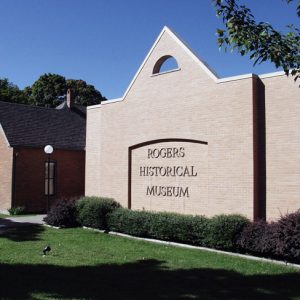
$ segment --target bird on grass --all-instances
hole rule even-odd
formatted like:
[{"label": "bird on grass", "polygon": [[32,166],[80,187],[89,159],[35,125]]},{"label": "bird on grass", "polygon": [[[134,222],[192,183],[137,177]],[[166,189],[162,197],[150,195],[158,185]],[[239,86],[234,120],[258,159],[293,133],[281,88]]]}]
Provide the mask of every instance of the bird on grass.
[{"label": "bird on grass", "polygon": [[46,255],[51,251],[51,248],[48,244],[43,250],[43,254]]}]

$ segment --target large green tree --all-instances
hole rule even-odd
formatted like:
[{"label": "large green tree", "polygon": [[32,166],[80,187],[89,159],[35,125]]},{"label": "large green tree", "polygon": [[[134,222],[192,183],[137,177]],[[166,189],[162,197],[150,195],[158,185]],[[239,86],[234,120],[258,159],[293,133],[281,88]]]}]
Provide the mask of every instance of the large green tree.
[{"label": "large green tree", "polygon": [[87,84],[85,81],[81,80],[68,79],[66,82],[67,87],[71,89],[73,92],[75,103],[78,104],[85,106],[98,104],[102,101],[106,100],[106,98],[102,96],[100,92],[92,85]]},{"label": "large green tree", "polygon": [[17,103],[27,104],[28,103],[28,99],[22,90],[21,90],[14,84],[10,82],[9,81],[7,78],[0,78],[0,101],[10,102]]},{"label": "large green tree", "polygon": [[67,88],[66,84],[66,80],[63,76],[55,74],[48,73],[41,76],[39,78],[32,86],[31,89],[27,87],[28,94],[30,94],[29,101],[32,105],[39,106],[54,107],[58,105],[61,101],[63,97],[66,93]]},{"label": "large green tree", "polygon": [[67,79],[61,75],[48,73],[41,76],[31,87],[27,87],[24,91],[29,97],[29,102],[34,105],[41,106],[54,107],[60,104],[64,100],[66,99],[66,93],[68,88],[72,89],[74,96],[75,103],[81,105],[86,106],[91,105],[98,104],[102,101],[106,100],[106,98],[102,96],[100,92],[92,85],[87,84],[84,80]]},{"label": "large green tree", "polygon": [[[222,18],[225,28],[217,30],[219,46],[225,48],[225,51],[229,46],[233,51],[236,50],[242,55],[249,54],[250,58],[254,60],[254,65],[266,61],[271,61],[277,68],[281,67],[287,75],[291,74],[296,81],[300,76],[300,29],[292,25],[287,26],[289,30],[285,35],[272,27],[269,23],[263,22],[257,22],[252,14],[250,9],[243,5],[239,5],[239,0],[213,0],[218,16]],[[297,3],[297,14],[300,18],[300,2]],[[294,0],[282,0],[289,3]]]}]

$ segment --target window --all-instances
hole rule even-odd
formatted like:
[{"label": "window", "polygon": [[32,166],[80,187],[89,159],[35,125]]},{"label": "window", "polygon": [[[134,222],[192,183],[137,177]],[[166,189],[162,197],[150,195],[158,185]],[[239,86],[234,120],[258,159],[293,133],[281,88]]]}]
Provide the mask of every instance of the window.
[{"label": "window", "polygon": [[[56,163],[54,162],[45,162],[45,195],[54,195],[55,193],[55,175]],[[49,188],[49,192],[48,194],[48,190]],[[48,168],[49,166],[49,170]]]},{"label": "window", "polygon": [[166,56],[161,57],[156,63],[153,69],[153,73],[151,74],[157,74],[175,70],[178,70],[179,68],[178,64],[175,58],[169,55],[164,55]]}]

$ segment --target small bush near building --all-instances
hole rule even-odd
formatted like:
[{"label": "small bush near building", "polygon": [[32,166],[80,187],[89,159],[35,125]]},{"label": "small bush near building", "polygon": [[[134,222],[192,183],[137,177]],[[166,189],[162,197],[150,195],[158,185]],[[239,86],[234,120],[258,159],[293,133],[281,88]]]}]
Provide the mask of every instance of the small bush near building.
[{"label": "small bush near building", "polygon": [[276,244],[275,255],[282,257],[287,260],[290,260],[299,263],[300,261],[300,210],[296,211],[298,212],[288,214],[281,217],[277,223],[276,230]]},{"label": "small bush near building", "polygon": [[77,218],[78,222],[83,226],[106,230],[108,229],[107,224],[107,215],[116,209],[122,207],[119,203],[110,198],[92,197],[82,197],[76,202]]},{"label": "small bush near building", "polygon": [[75,227],[79,225],[77,221],[76,220],[76,213],[75,200],[73,199],[61,199],[56,202],[51,208],[47,215],[44,219],[45,222],[50,225],[60,227]]},{"label": "small bush near building", "polygon": [[13,207],[9,209],[8,210],[8,211],[10,215],[21,215],[25,213],[25,207],[23,206],[16,206],[18,207]]},{"label": "small bush near building", "polygon": [[135,211],[123,208],[120,208],[113,211],[108,217],[108,226],[109,230],[117,232],[124,233],[135,236],[140,237],[150,237],[149,233],[152,213],[147,211]]},{"label": "small bush near building", "polygon": [[255,222],[252,222],[247,225],[241,233],[238,239],[237,244],[241,252],[252,254],[259,256],[270,257],[274,257],[274,251],[276,247],[276,228],[277,224],[273,223],[269,224],[264,221],[259,221]]},{"label": "small bush near building", "polygon": [[248,223],[249,225],[249,221],[246,217],[239,215],[235,214],[231,215],[225,215],[221,214],[223,215],[218,215],[211,218],[209,222],[209,226],[207,231],[207,235],[205,239],[208,246],[212,248],[229,251],[237,250],[237,241],[241,232]]},{"label": "small bush near building", "polygon": [[293,262],[300,263],[300,209],[296,212],[283,216],[276,222],[267,223],[262,221],[249,223],[241,233],[237,243],[241,251],[245,253],[248,253],[269,258],[282,259]]},{"label": "small bush near building", "polygon": [[205,246],[205,236],[207,233],[208,224],[209,220],[203,216],[199,216],[183,215],[172,213],[156,213],[151,226],[149,234],[152,238],[176,242],[196,245],[201,246]]}]

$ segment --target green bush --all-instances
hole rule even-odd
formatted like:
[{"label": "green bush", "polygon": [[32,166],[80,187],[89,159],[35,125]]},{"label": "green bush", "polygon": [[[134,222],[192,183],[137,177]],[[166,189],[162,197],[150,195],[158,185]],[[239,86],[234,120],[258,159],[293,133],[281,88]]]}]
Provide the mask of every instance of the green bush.
[{"label": "green bush", "polygon": [[237,249],[237,241],[239,236],[243,230],[246,225],[249,224],[249,220],[243,216],[234,214],[230,215],[226,215],[222,214],[223,215],[218,215],[211,218],[209,222],[209,225],[207,229],[207,235],[205,239],[206,246],[213,248],[228,251],[232,251]]},{"label": "green bush", "polygon": [[149,237],[150,221],[152,214],[151,212],[143,211],[136,211],[120,208],[113,211],[108,217],[108,224],[109,230],[117,232],[124,233],[135,236],[140,237]]},{"label": "green bush", "polygon": [[8,211],[10,215],[21,215],[25,213],[25,207],[23,206],[16,206],[18,207],[13,207],[9,209],[8,210]]},{"label": "green bush", "polygon": [[76,203],[77,216],[79,223],[83,226],[107,230],[107,217],[110,213],[116,209],[121,207],[119,203],[110,198],[92,197],[81,197]]},{"label": "green bush", "polygon": [[197,216],[183,215],[172,213],[153,212],[145,211],[136,211],[125,209],[118,209],[109,214],[108,223],[109,230],[128,234],[140,237],[145,237],[169,241],[185,243],[204,246],[203,241],[206,235],[208,219],[202,216]]},{"label": "green bush", "polygon": [[183,215],[172,213],[156,213],[152,219],[153,221],[151,224],[149,235],[154,238],[159,239],[176,242],[192,244],[202,246],[204,245],[203,240],[206,231],[208,219],[202,216]]}]

